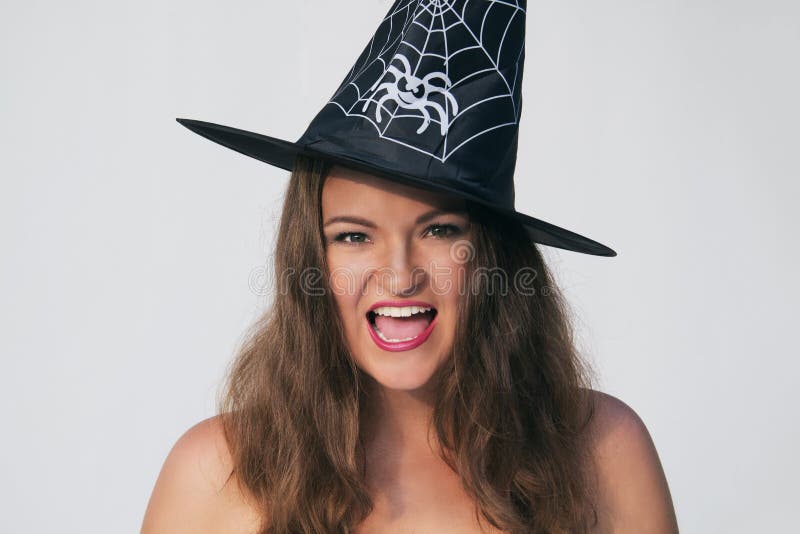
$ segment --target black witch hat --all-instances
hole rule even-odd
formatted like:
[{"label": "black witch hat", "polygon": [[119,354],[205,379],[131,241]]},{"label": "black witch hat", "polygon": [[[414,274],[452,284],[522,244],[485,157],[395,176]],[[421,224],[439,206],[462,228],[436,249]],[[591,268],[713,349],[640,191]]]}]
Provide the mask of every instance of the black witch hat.
[{"label": "black witch hat", "polygon": [[521,94],[525,49],[526,0],[396,0],[340,86],[296,143],[222,125],[177,118],[180,124],[215,142],[246,155],[290,171],[298,154],[320,157],[348,167],[410,185],[450,193],[478,203],[523,223],[535,243],[597,256],[615,256],[617,252],[589,238],[514,210],[514,177],[522,99]]}]

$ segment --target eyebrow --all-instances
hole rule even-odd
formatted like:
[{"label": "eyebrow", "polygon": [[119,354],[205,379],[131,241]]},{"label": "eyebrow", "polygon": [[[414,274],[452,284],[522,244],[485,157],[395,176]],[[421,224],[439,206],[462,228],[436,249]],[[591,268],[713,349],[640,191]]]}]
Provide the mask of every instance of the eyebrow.
[{"label": "eyebrow", "polygon": [[[337,222],[344,222],[357,224],[372,228],[376,228],[376,224],[367,219],[355,216],[342,215],[329,218],[324,224],[323,228]],[[415,224],[420,224],[428,221],[438,216],[450,214],[454,214],[466,216],[468,211],[462,210],[448,210],[434,209],[421,215],[416,219]]]}]

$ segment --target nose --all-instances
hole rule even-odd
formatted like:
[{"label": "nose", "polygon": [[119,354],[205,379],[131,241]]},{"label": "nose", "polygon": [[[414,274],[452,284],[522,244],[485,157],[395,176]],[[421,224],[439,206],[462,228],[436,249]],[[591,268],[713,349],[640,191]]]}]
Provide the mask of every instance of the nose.
[{"label": "nose", "polygon": [[413,260],[413,256],[408,247],[402,246],[396,246],[389,252],[390,260],[388,263],[391,274],[390,281],[390,292],[397,297],[407,298],[418,293],[424,285],[427,279],[427,272]]}]

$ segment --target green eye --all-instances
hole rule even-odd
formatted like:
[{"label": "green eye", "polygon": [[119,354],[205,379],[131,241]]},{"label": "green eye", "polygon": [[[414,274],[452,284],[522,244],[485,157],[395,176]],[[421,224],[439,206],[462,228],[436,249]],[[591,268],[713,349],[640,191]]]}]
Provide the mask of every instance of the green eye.
[{"label": "green eye", "polygon": [[[362,233],[356,232],[345,232],[338,234],[334,237],[334,241],[339,242],[350,244],[358,244],[366,242],[361,239],[366,239],[366,235]],[[348,242],[347,237],[352,237]],[[356,239],[351,239],[355,235]]]},{"label": "green eye", "polygon": [[[461,234],[462,230],[459,226],[452,224],[440,224],[436,223],[427,227],[423,235],[426,236],[430,234],[434,239],[443,239]],[[342,232],[334,236],[332,241],[350,245],[358,245],[368,243],[369,239],[366,234],[359,232]]]},{"label": "green eye", "polygon": [[462,231],[458,226],[451,224],[432,224],[426,229],[426,233],[431,232],[435,238],[444,238],[448,237],[452,235],[457,235]]}]

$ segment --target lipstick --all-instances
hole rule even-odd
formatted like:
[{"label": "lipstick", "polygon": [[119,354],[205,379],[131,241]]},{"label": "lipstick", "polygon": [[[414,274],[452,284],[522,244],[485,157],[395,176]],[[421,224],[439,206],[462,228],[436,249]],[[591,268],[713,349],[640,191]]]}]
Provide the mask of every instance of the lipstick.
[{"label": "lipstick", "polygon": [[[373,341],[381,349],[392,352],[398,352],[410,350],[417,347],[426,341],[432,332],[437,322],[438,317],[438,313],[436,309],[432,304],[421,301],[393,301],[383,300],[372,304],[365,316],[368,330]],[[425,308],[431,308],[433,315],[432,319],[425,329],[412,339],[401,341],[389,341],[382,339],[376,331],[376,327],[370,319],[372,313],[376,308],[385,307],[392,307],[401,308],[415,306]]]}]

